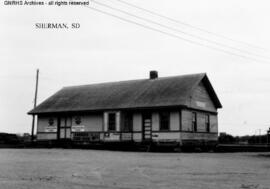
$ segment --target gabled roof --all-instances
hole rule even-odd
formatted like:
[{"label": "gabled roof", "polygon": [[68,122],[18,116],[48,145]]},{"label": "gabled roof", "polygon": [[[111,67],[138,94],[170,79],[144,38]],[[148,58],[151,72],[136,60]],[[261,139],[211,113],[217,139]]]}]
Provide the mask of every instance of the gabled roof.
[{"label": "gabled roof", "polygon": [[202,81],[203,81],[217,109],[222,107],[214,90],[205,73],[201,74],[196,74],[168,77],[162,77],[154,79],[145,79],[125,81],[104,83],[78,86],[65,87],[43,102],[34,109],[29,112],[29,114],[38,114],[47,113],[66,112],[91,111],[118,109],[149,108],[158,107],[181,106],[187,106],[187,98],[195,87]]}]

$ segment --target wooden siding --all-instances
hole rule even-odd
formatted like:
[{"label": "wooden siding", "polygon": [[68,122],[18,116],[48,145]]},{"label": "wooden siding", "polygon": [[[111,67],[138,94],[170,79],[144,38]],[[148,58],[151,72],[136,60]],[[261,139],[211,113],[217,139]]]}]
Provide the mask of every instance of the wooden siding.
[{"label": "wooden siding", "polygon": [[73,119],[77,116],[73,116],[72,119],[72,126],[81,126],[79,125],[84,126],[84,130],[85,132],[89,132],[93,131],[95,132],[99,131],[103,131],[103,115],[101,114],[92,114],[94,115],[89,115],[79,116],[81,119],[81,123],[78,125],[75,123],[75,119]]},{"label": "wooden siding", "polygon": [[140,113],[137,113],[133,114],[133,131],[142,131],[142,115]]},{"label": "wooden siding", "polygon": [[119,132],[120,130],[120,112],[117,112],[116,115],[116,131]]},{"label": "wooden siding", "polygon": [[152,138],[154,142],[165,141],[175,141],[179,142],[180,140],[180,132],[155,132],[153,133],[152,134]]},{"label": "wooden siding", "polygon": [[179,113],[178,111],[176,112],[170,112],[170,131],[179,131],[180,129],[180,120]]},{"label": "wooden siding", "polygon": [[129,133],[121,133],[121,141],[131,141],[132,139],[132,132],[127,132]]},{"label": "wooden siding", "polygon": [[104,136],[104,141],[110,141],[113,142],[111,141],[117,142],[115,141],[120,141],[120,133],[108,133],[108,135],[106,136]]},{"label": "wooden siding", "polygon": [[37,133],[37,140],[56,140],[57,138],[57,134],[55,133]]},{"label": "wooden siding", "polygon": [[203,140],[207,141],[212,140],[210,141],[215,140],[215,142],[218,138],[218,134],[216,133],[194,133],[182,132],[181,135],[181,140]]},{"label": "wooden siding", "polygon": [[104,131],[107,131],[108,129],[108,114],[109,113],[105,112],[103,114],[103,127]]},{"label": "wooden siding", "polygon": [[111,112],[104,112],[103,116],[104,115],[103,119],[105,120],[103,120],[104,126],[104,131],[108,131],[108,114],[111,113],[115,113],[116,118],[115,122],[116,120],[116,131],[118,131],[119,133],[121,125],[121,119],[120,121],[121,115],[119,111],[111,111],[113,112],[109,111]]},{"label": "wooden siding", "polygon": [[197,112],[197,131],[200,132],[206,132],[206,128],[205,117],[206,114],[205,113],[201,113]]},{"label": "wooden siding", "polygon": [[203,110],[215,112],[217,112],[217,109],[216,109],[214,104],[212,100],[203,83],[201,81],[199,84],[194,90],[191,96],[190,103],[189,102],[190,108],[191,108]]},{"label": "wooden siding", "polygon": [[192,131],[192,115],[191,111],[187,110],[182,110],[182,120],[181,118],[182,124],[182,131]]},{"label": "wooden siding", "polygon": [[196,112],[197,116],[197,132],[206,132],[205,115],[209,115],[210,117],[210,132],[213,133],[217,133],[218,131],[218,124],[217,115],[212,114],[210,113],[198,111],[190,110],[186,109],[188,110],[182,110],[181,114],[182,118],[181,120],[182,122],[182,131],[192,131],[192,112]]},{"label": "wooden siding", "polygon": [[142,140],[142,133],[133,133],[133,141],[137,142],[141,142]]},{"label": "wooden siding", "polygon": [[[176,110],[171,110],[170,115],[170,131],[159,131],[159,116],[158,111],[152,113],[152,138],[154,142],[158,142],[173,141],[181,142],[181,140],[217,140],[218,122],[217,115],[213,113],[209,113],[201,111],[197,111],[188,109],[183,109],[178,111]],[[111,141],[132,140],[136,142],[142,142],[142,114],[138,112],[133,113],[133,133],[127,133],[129,137],[121,137],[121,133],[117,132],[113,132],[107,133],[105,138],[104,136],[106,132],[103,127],[107,128],[107,122],[108,112],[103,113],[86,115],[79,116],[81,117],[81,121],[80,125],[84,126],[84,132],[100,132],[100,141]],[[57,139],[56,133],[48,132],[48,130],[46,134],[46,128],[51,127],[57,128],[57,117],[52,117],[50,116],[44,117],[38,116],[37,140],[52,140]],[[192,132],[192,112],[196,112],[197,116],[197,132]],[[119,131],[121,119],[122,117],[122,113],[115,111],[116,117],[117,131]],[[210,133],[206,133],[205,115],[210,115]],[[55,121],[53,126],[49,126],[49,119],[51,118]],[[76,116],[72,116],[72,125],[76,125],[75,120]]]},{"label": "wooden siding", "polygon": [[[53,129],[57,129],[57,118],[55,117],[46,117],[38,116],[37,127],[37,132],[47,132],[45,131],[49,129],[49,128]],[[53,119],[53,125],[50,126],[49,123],[49,119]]]},{"label": "wooden siding", "polygon": [[[71,118],[72,122],[72,126],[84,126],[84,130],[85,132],[94,131],[103,131],[103,121],[102,114],[94,114],[92,115],[85,115],[79,116],[81,115],[72,116]],[[38,117],[37,130],[37,132],[46,132],[49,128],[53,128],[53,127],[57,128],[57,117],[52,117],[48,116],[46,117]],[[79,117],[81,118],[81,122],[80,124],[76,124],[75,121],[75,117]],[[51,127],[48,122],[50,118],[54,120],[54,123]],[[64,125],[64,123],[60,124],[63,125]]]},{"label": "wooden siding", "polygon": [[218,131],[218,119],[217,115],[210,115],[210,132],[214,132],[217,133]]},{"label": "wooden siding", "polygon": [[154,112],[153,114],[152,112],[152,131],[159,131],[159,113],[158,112]]}]

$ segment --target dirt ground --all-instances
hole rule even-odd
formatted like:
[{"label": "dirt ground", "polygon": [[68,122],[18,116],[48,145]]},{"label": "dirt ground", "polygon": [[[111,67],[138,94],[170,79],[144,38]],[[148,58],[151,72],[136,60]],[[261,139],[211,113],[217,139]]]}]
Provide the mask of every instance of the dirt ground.
[{"label": "dirt ground", "polygon": [[106,188],[119,189],[151,188],[182,189],[205,189],[209,188],[214,189],[232,189],[236,188],[253,189],[270,189],[270,153],[155,153],[133,152],[102,151],[96,150],[39,149],[0,149],[0,189],[65,189],[81,189],[88,188],[102,189]]}]

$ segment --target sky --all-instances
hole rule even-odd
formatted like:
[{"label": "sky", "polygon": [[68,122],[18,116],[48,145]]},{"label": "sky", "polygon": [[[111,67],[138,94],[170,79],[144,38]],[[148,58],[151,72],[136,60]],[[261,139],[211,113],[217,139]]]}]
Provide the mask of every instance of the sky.
[{"label": "sky", "polygon": [[[0,132],[21,133],[30,132],[32,117],[26,113],[33,108],[36,68],[40,69],[40,77],[37,103],[39,104],[64,86],[87,84],[114,81],[147,78],[150,70],[157,70],[160,77],[206,72],[223,106],[218,112],[219,118],[219,132],[226,132],[233,135],[256,135],[265,133],[270,126],[270,57],[270,29],[269,22],[270,14],[269,10],[270,2],[266,0],[257,1],[251,0],[170,0],[166,1],[158,0],[133,0],[125,1],[185,23],[186,25],[181,24],[164,19],[123,4],[116,0],[97,0],[90,2],[90,7],[114,14],[121,18],[128,19],[141,25],[132,23],[113,17],[83,6],[6,6],[1,1],[0,10],[0,84],[1,88],[0,99]],[[80,29],[57,30],[53,29],[35,29],[35,23],[80,23]],[[147,22],[101,5],[102,3],[138,16],[152,20],[160,25]],[[209,31],[217,35],[212,34],[196,29],[189,25]],[[140,26],[146,25],[164,33]],[[165,25],[175,30],[161,27]],[[170,36],[165,34],[170,32]],[[226,37],[217,37],[221,35]]]}]

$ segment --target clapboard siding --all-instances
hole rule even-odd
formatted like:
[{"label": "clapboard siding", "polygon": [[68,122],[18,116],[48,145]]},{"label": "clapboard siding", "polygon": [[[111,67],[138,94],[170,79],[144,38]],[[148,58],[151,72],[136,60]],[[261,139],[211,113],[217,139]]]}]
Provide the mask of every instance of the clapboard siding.
[{"label": "clapboard siding", "polygon": [[218,119],[217,115],[211,115],[210,118],[210,132],[214,132],[217,133],[218,131]]},{"label": "clapboard siding", "polygon": [[200,132],[206,132],[206,127],[205,118],[205,114],[203,113],[197,113],[197,131]]},{"label": "clapboard siding", "polygon": [[152,138],[154,142],[165,141],[174,141],[179,142],[180,140],[180,132],[155,132],[154,134],[153,132]]},{"label": "clapboard siding", "polygon": [[196,109],[204,110],[213,112],[217,112],[217,110],[212,100],[203,83],[204,82],[200,82],[199,84],[194,90],[191,96],[190,103],[190,107]]},{"label": "clapboard siding", "polygon": [[[37,132],[55,132],[56,134],[57,130],[57,117],[51,116],[38,116],[37,127]],[[53,124],[51,125],[49,125],[49,120],[50,118],[53,122]]]},{"label": "clapboard siding", "polygon": [[57,133],[37,133],[37,140],[56,140],[57,138]]},{"label": "clapboard siding", "polygon": [[141,142],[142,140],[142,133],[133,133],[133,141],[137,142]]},{"label": "clapboard siding", "polygon": [[81,118],[81,122],[80,124],[76,124],[74,119],[76,116],[73,116],[72,119],[72,126],[84,126],[84,130],[85,132],[98,131],[103,131],[103,114],[94,114],[90,115],[78,116],[79,117]]},{"label": "clapboard siding", "polygon": [[192,131],[192,116],[191,111],[187,110],[182,110],[182,120],[181,118],[182,124],[182,131]]},{"label": "clapboard siding", "polygon": [[134,113],[133,116],[133,131],[142,131],[142,117],[141,113]]},{"label": "clapboard siding", "polygon": [[173,112],[175,111],[171,112],[170,113],[170,130],[173,131],[179,131],[180,129],[180,123],[179,112],[177,111]]},{"label": "clapboard siding", "polygon": [[218,134],[216,133],[181,133],[181,140],[206,140],[204,141],[214,140],[216,141],[218,137]]}]

